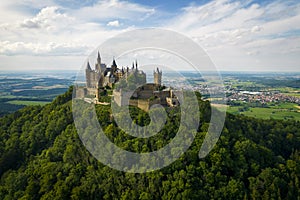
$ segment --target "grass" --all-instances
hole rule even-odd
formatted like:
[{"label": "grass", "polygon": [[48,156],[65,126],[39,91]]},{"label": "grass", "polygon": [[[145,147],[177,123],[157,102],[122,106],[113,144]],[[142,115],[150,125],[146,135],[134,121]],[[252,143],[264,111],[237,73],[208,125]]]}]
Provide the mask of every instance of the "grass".
[{"label": "grass", "polygon": [[243,112],[244,115],[252,117],[260,118],[265,119],[269,119],[271,118],[276,119],[293,119],[300,120],[300,113],[288,111],[280,110],[281,109],[263,108],[252,108],[248,111]]},{"label": "grass", "polygon": [[243,106],[231,106],[227,108],[227,112],[234,114],[239,114],[239,108],[243,108]]},{"label": "grass", "polygon": [[277,104],[273,103],[269,103],[268,106],[270,106],[272,108],[282,109],[286,109],[295,110],[295,106],[297,106],[297,104],[293,103],[281,103]]},{"label": "grass", "polygon": [[25,106],[32,105],[44,105],[49,103],[51,102],[39,101],[32,101],[18,100],[14,100],[12,101],[8,101],[7,103],[18,105],[27,105]]},{"label": "grass", "polygon": [[240,114],[251,117],[263,119],[292,119],[300,121],[300,108],[297,104],[289,103],[282,103],[272,106],[271,107],[272,104],[268,105],[270,106],[269,108],[265,108],[255,107],[256,108],[249,107],[249,109],[245,110],[243,110],[244,106],[238,106],[228,107],[227,112],[234,114]]},{"label": "grass", "polygon": [[296,93],[300,90],[295,88],[289,87],[276,87],[271,89],[273,90],[271,91],[280,91],[280,93]]},{"label": "grass", "polygon": [[300,93],[284,93],[284,95],[297,97],[300,98]]},{"label": "grass", "polygon": [[1,98],[5,98],[10,99],[8,98],[12,99],[10,98],[16,98],[16,96],[12,95],[2,95],[0,98],[3,99]]}]

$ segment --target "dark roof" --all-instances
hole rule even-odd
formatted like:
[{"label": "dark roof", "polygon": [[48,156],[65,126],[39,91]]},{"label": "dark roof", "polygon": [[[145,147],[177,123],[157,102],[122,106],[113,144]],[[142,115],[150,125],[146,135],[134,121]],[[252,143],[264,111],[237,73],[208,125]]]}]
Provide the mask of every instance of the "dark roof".
[{"label": "dark roof", "polygon": [[112,67],[117,67],[117,65],[115,59],[113,59]]},{"label": "dark roof", "polygon": [[87,65],[86,69],[87,69],[91,70],[90,64],[88,60]]}]

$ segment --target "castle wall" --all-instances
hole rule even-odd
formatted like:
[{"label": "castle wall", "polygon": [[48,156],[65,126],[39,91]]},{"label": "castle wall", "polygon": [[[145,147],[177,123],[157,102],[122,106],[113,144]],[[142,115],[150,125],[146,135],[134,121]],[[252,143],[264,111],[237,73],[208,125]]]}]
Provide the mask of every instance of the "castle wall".
[{"label": "castle wall", "polygon": [[126,92],[114,90],[113,93],[114,101],[118,104],[116,105],[122,106],[127,105],[129,104],[129,100],[132,95],[132,93],[130,92]]},{"label": "castle wall", "polygon": [[[158,104],[162,104],[161,101],[161,99],[159,98],[157,98],[153,100],[146,99],[148,100],[144,99],[133,100],[136,102],[132,102],[134,104],[131,104],[131,102],[130,100],[130,105],[136,106],[145,111],[148,112],[152,105]],[[137,101],[137,106],[136,104]]]},{"label": "castle wall", "polygon": [[153,95],[153,93],[156,89],[157,91],[157,86],[153,84],[146,84],[142,86],[143,87],[138,88],[137,93],[138,98],[144,99],[148,99],[152,97]]},{"label": "castle wall", "polygon": [[87,92],[86,89],[87,88],[81,87],[76,87],[75,93],[75,97],[78,98],[82,99],[83,98],[85,97]]},{"label": "castle wall", "polygon": [[140,100],[134,99],[130,99],[129,104],[129,105],[138,107],[138,101]]},{"label": "castle wall", "polygon": [[145,99],[147,99],[153,96],[153,91],[151,90],[142,90],[138,92],[138,98]]},{"label": "castle wall", "polygon": [[91,88],[81,87],[77,87],[75,91],[75,94],[76,98],[83,98],[89,96],[91,96],[96,97],[98,93],[98,89],[96,88]]},{"label": "castle wall", "polygon": [[147,112],[149,109],[149,100],[138,99],[138,103],[137,107],[138,107],[143,110]]},{"label": "castle wall", "polygon": [[94,97],[98,96],[98,89],[96,88],[86,88],[86,95]]},{"label": "castle wall", "polygon": [[170,97],[170,91],[154,91],[154,96],[155,96],[161,99],[161,104],[162,104],[166,105],[167,103],[166,98],[169,97]]}]

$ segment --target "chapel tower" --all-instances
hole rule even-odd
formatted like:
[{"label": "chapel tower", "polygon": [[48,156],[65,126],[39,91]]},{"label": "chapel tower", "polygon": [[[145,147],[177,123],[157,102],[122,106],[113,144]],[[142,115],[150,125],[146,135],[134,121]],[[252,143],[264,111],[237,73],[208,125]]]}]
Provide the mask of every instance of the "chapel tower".
[{"label": "chapel tower", "polygon": [[162,83],[162,70],[158,70],[160,69],[158,67],[155,72],[154,70],[154,84],[159,85],[163,84]]}]

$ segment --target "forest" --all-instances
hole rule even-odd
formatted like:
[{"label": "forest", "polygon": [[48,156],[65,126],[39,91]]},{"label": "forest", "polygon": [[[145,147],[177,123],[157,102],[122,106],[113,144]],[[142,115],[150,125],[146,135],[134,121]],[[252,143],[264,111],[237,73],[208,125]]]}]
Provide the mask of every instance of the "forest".
[{"label": "forest", "polygon": [[[262,120],[239,115],[227,114],[223,131],[216,145],[206,158],[198,158],[198,152],[208,128],[211,108],[209,102],[201,100],[201,95],[197,93],[201,117],[201,122],[194,140],[190,148],[176,161],[170,165],[160,170],[144,173],[128,173],[115,170],[97,161],[86,149],[79,138],[73,121],[72,110],[72,86],[66,93],[57,97],[53,102],[44,106],[27,106],[14,113],[0,117],[0,199],[145,199],[300,199],[300,122],[295,120]],[[129,136],[118,128],[111,117],[110,106],[96,105],[96,110],[99,122],[108,138],[118,146],[129,151],[138,152],[148,152],[161,148],[173,139],[180,122],[175,108],[166,111],[171,114],[160,134],[146,139],[142,139]],[[141,126],[149,123],[149,114],[131,106],[130,111],[133,121]]]}]

